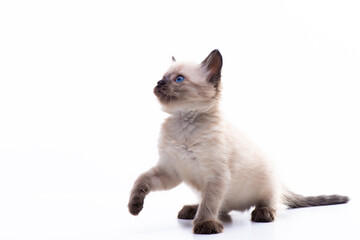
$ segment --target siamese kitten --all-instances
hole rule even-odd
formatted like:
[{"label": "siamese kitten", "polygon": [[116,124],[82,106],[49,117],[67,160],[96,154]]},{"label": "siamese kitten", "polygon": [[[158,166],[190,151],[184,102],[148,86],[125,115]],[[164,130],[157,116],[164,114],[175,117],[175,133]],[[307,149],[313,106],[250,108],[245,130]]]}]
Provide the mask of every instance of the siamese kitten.
[{"label": "siamese kitten", "polygon": [[345,203],[350,199],[345,196],[334,195],[326,196],[305,197],[294,193],[282,186],[269,160],[235,129],[226,123],[219,110],[219,103],[221,88],[221,82],[222,56],[218,50],[214,50],[199,64],[183,62],[177,62],[173,57],[173,63],[153,90],[160,102],[164,111],[170,114],[163,124],[159,141],[159,160],[156,166],[139,176],[132,189],[128,207],[131,214],[136,215],[142,210],[145,196],[152,191],[172,189],[183,181],[201,193],[201,200],[199,204],[193,205],[185,205],[178,214],[178,219],[193,219],[193,231],[197,234],[209,234],[218,233],[223,230],[223,226],[219,218],[233,210],[243,211],[255,206],[250,219],[255,222],[269,222],[274,221],[279,205],[283,204],[291,208],[305,207]]}]

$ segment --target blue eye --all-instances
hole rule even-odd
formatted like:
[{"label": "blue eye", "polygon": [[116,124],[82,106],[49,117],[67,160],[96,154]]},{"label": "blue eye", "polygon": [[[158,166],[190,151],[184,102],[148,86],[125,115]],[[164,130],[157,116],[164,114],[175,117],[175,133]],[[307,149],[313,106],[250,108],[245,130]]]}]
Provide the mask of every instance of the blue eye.
[{"label": "blue eye", "polygon": [[185,78],[184,77],[179,75],[179,76],[176,77],[175,82],[179,83],[185,80]]}]

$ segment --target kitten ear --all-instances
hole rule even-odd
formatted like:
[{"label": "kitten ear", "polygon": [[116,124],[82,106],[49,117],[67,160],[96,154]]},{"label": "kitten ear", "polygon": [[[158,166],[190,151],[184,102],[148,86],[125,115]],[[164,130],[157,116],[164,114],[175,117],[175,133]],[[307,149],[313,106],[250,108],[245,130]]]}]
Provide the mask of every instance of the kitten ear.
[{"label": "kitten ear", "polygon": [[176,62],[176,60],[174,56],[172,56],[172,62]]},{"label": "kitten ear", "polygon": [[219,51],[220,50],[215,49],[202,61],[201,65],[208,73],[208,79],[209,81],[217,86],[217,84],[220,80],[221,74],[222,65],[223,61],[222,60],[222,56]]}]

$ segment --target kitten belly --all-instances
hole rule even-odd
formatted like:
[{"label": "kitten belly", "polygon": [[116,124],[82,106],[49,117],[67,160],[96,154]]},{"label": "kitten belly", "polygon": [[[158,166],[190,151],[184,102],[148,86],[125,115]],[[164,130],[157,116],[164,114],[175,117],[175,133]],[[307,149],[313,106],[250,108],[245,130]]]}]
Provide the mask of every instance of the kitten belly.
[{"label": "kitten belly", "polygon": [[227,212],[227,211],[236,210],[243,211],[247,210],[256,204],[258,200],[258,195],[254,187],[246,186],[240,186],[239,182],[238,184],[230,186],[230,187],[225,197],[222,208]]},{"label": "kitten belly", "polygon": [[[255,205],[260,200],[259,189],[258,184],[262,184],[257,181],[251,181],[248,176],[234,176],[230,183],[221,208],[225,211],[229,211],[234,210],[244,211]],[[177,165],[177,169],[181,175],[185,183],[189,185],[196,190],[200,192],[204,191],[205,185],[205,180],[208,176],[209,172],[207,168],[201,165],[197,156],[192,153],[187,152],[187,153],[182,152],[179,156],[177,153],[178,158]]]},{"label": "kitten belly", "polygon": [[238,169],[235,171],[233,171],[231,183],[229,187],[223,203],[223,208],[229,211],[233,210],[237,210],[242,211],[247,210],[251,207],[260,204],[267,204],[271,205],[275,208],[275,204],[279,197],[278,187],[279,183],[277,179],[273,174],[270,169],[267,168],[265,164],[261,164],[261,166],[254,167],[251,171],[243,169]]}]

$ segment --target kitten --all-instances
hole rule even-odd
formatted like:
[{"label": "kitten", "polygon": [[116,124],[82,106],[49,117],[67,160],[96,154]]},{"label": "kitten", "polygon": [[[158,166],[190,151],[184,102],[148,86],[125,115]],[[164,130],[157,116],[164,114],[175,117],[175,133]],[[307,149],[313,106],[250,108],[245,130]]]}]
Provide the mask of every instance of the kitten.
[{"label": "kitten", "polygon": [[197,234],[209,234],[218,233],[224,230],[219,218],[233,210],[243,211],[255,206],[250,219],[255,222],[269,222],[273,221],[280,204],[284,204],[291,208],[347,203],[349,197],[336,195],[327,196],[305,197],[294,193],[282,186],[269,160],[242,135],[224,121],[219,110],[219,98],[221,90],[221,82],[222,56],[218,50],[214,50],[199,64],[192,63],[178,62],[173,57],[173,63],[154,89],[154,93],[160,101],[164,111],[170,114],[163,124],[159,141],[159,160],[156,166],[144,173],[136,180],[132,190],[128,207],[131,214],[136,215],[142,210],[145,196],[151,191],[172,189],[183,181],[201,193],[201,204],[184,206],[178,214],[178,219],[193,219],[194,226],[193,231]]}]

